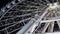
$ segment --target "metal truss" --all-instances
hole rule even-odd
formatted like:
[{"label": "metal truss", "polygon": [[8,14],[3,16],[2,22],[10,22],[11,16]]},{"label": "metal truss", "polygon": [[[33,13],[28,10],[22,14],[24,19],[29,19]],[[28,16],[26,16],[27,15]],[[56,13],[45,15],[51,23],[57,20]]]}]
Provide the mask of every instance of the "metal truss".
[{"label": "metal truss", "polygon": [[[45,31],[47,30],[47,32],[52,32],[54,31],[54,24],[56,20],[58,24],[58,26],[60,26],[59,24],[60,24],[59,22],[60,20],[58,17],[59,17],[59,14],[60,12],[59,11],[60,5],[57,4],[59,3],[55,3],[51,4],[47,4],[49,7],[46,9],[45,10],[43,13],[42,12],[41,10],[42,15],[41,13],[37,18],[37,21],[34,17],[32,20],[33,21],[30,21],[27,25],[23,27],[24,28],[20,30],[17,34],[46,34]],[[42,23],[44,23],[46,24],[42,27],[41,28],[39,32],[38,31],[37,29],[41,26]],[[36,30],[37,32],[38,33],[35,32]],[[46,29],[48,28],[48,30]],[[35,15],[35,17],[36,17],[36,16]],[[38,19],[38,17],[39,17],[39,18]],[[42,19],[43,19],[43,20],[42,21]],[[39,25],[40,25],[40,26],[39,27]],[[49,34],[50,33],[48,33],[48,34]],[[59,13],[58,13],[58,12],[59,12]],[[59,28],[60,28],[60,27],[59,27]]]},{"label": "metal truss", "polygon": [[[31,1],[27,0],[13,0],[12,2],[8,3],[5,7],[1,8],[0,15],[0,27],[1,29],[0,30],[1,34],[4,34],[2,33],[7,34],[50,34],[48,33],[54,34],[54,29],[56,22],[57,24],[59,28],[58,28],[60,31],[60,5],[58,1],[60,0],[32,0],[34,1],[30,0]],[[56,31],[55,33],[57,33]]]}]

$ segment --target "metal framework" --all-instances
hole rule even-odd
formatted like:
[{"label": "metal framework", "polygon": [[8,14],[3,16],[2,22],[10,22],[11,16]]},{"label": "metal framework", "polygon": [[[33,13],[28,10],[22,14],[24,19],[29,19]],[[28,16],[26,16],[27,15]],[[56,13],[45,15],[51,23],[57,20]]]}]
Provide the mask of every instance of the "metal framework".
[{"label": "metal framework", "polygon": [[[0,15],[0,27],[1,29],[0,30],[1,34],[4,34],[2,33],[7,34],[51,34],[49,33],[54,34],[56,34],[57,32],[57,34],[60,33],[60,31],[59,32],[58,31],[58,30],[56,32],[54,31],[56,26],[58,25],[58,28],[60,30],[60,4],[58,3],[60,3],[59,0],[32,0],[34,1],[30,0],[31,1],[27,0],[13,0],[12,2],[7,4],[5,7],[1,8]],[[56,23],[57,25],[55,25]]]}]

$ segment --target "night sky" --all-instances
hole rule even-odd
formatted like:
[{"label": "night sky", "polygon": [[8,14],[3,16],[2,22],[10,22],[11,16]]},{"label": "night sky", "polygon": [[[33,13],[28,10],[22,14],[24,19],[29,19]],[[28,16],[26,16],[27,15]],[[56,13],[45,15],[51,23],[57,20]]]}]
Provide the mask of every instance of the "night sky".
[{"label": "night sky", "polygon": [[[14,0],[0,0],[0,8],[4,7],[6,4]],[[48,1],[53,2],[51,0]],[[41,0],[43,1],[45,0]],[[55,1],[57,0],[53,0]],[[31,1],[32,1],[33,0],[31,0]],[[59,0],[59,1],[60,1],[60,0]]]},{"label": "night sky", "polygon": [[7,3],[11,2],[13,0],[0,0],[0,8],[4,7]]}]

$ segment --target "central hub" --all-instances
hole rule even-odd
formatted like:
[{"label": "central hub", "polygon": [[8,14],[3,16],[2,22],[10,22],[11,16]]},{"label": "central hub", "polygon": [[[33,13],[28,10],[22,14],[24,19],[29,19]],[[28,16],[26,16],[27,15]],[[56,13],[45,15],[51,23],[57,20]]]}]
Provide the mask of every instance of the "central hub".
[{"label": "central hub", "polygon": [[49,4],[49,8],[52,9],[54,9],[59,8],[59,4],[56,2],[57,3]]},{"label": "central hub", "polygon": [[48,13],[49,11],[50,13],[49,17],[55,17],[56,16],[56,12],[59,12],[60,10],[60,6],[58,2],[54,3],[48,4],[49,7],[47,9]]},{"label": "central hub", "polygon": [[56,3],[52,4],[50,4],[50,8],[53,9],[57,8],[58,6],[58,4]]},{"label": "central hub", "polygon": [[48,10],[49,10],[52,11],[50,10],[56,11],[60,10],[60,6],[58,2],[54,3],[48,4],[49,5]]}]

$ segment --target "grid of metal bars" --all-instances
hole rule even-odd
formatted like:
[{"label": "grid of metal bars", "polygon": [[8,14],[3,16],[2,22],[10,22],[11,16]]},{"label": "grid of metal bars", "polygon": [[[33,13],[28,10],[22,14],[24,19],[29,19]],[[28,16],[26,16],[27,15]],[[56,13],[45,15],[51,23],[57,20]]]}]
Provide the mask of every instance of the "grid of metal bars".
[{"label": "grid of metal bars", "polygon": [[[2,8],[0,14],[1,14],[0,17],[1,17],[0,20],[0,30],[1,34],[13,34],[13,33],[16,34],[16,31],[18,32],[18,30],[21,30],[28,22],[29,24],[29,22],[33,17],[34,19],[36,14],[38,14],[40,17],[43,13],[44,11],[45,13],[45,9],[49,6],[47,6],[47,3],[54,3],[55,0],[49,1],[51,0],[37,0],[31,1],[27,0],[23,1],[25,0],[15,0],[10,3],[7,3],[9,4],[5,6],[7,7]],[[47,28],[49,24],[52,26],[51,29],[52,27],[51,32],[53,32],[54,22],[50,23],[49,21],[49,23],[44,23],[43,25],[43,23],[38,27],[36,31],[40,33],[39,29],[44,30],[41,32],[45,32],[45,31]],[[44,18],[41,20],[46,20],[44,19],[47,18],[45,15]],[[59,27],[60,28],[59,22],[57,22]],[[59,1],[57,0],[56,0],[57,2]],[[48,28],[49,32],[51,31],[49,30]],[[51,14],[52,14],[52,12],[50,13]],[[57,13],[59,13],[58,11]],[[42,22],[44,21],[40,21]],[[42,27],[43,29],[41,29]],[[54,13],[55,12],[53,12],[53,13]],[[56,15],[56,12],[55,13]],[[58,14],[58,16],[59,16],[59,15]],[[49,19],[49,18],[48,17],[48,19]],[[37,19],[37,21],[38,21],[38,20]],[[40,26],[41,26],[41,27],[40,28]],[[50,29],[50,26],[49,27]],[[44,27],[45,27],[46,28],[44,28]],[[35,32],[35,31],[34,30],[34,32]],[[49,13],[48,13],[48,14],[49,14]],[[15,32],[15,33],[14,33],[14,32]]]}]

